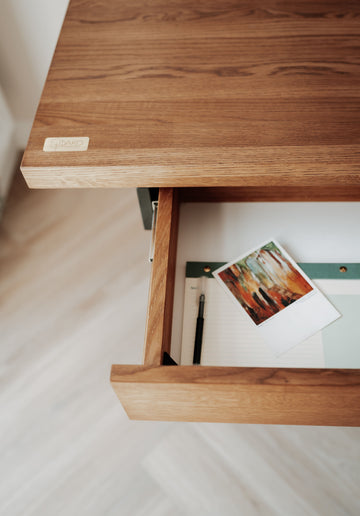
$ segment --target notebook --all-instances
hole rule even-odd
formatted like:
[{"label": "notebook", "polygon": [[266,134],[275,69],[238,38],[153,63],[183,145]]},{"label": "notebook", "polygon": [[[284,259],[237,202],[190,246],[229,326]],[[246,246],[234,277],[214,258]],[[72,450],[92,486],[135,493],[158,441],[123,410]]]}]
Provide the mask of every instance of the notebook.
[{"label": "notebook", "polygon": [[201,276],[207,276],[206,285],[205,317],[201,361],[201,365],[222,366],[266,367],[327,368],[360,368],[360,282],[360,264],[310,263],[298,264],[343,316],[324,329],[278,357],[271,350],[263,341],[256,330],[245,318],[239,317],[239,311],[212,276],[212,271],[222,266],[224,262],[187,262],[186,267],[184,310],[182,332],[181,365],[192,365],[200,283]]}]

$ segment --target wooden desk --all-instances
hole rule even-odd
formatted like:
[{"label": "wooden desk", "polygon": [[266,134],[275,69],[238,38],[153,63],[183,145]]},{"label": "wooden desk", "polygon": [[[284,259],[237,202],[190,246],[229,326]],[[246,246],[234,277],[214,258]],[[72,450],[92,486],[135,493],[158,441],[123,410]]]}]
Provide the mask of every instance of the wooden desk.
[{"label": "wooden desk", "polygon": [[[359,185],[360,101],[360,5],[355,1],[195,0],[71,0],[23,161],[22,170],[29,185],[33,187],[208,186],[311,185]],[[74,137],[90,137],[89,151],[74,153],[46,153],[42,151],[45,137]]]},{"label": "wooden desk", "polygon": [[[186,200],[294,200],[360,200],[360,5],[355,1],[194,0],[71,0],[22,164],[22,170],[29,185],[36,188],[91,187],[160,187],[159,212],[143,366],[113,366],[112,377],[113,386],[131,417],[141,419],[172,419],[278,423],[360,425],[360,374],[358,370],[274,370],[238,368],[168,367],[163,365],[163,353],[170,350],[170,343],[179,202]],[[78,152],[43,152],[44,141],[47,137],[60,138],[89,137],[89,150]]]}]

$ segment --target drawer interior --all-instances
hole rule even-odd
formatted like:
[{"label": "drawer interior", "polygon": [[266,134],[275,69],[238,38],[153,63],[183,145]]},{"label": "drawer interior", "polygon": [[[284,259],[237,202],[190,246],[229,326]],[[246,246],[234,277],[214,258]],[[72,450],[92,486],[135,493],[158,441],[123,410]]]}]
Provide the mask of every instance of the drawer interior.
[{"label": "drawer interior", "polygon": [[[344,263],[359,262],[360,252],[360,241],[357,237],[360,217],[360,202],[261,202],[254,202],[180,202],[180,209],[176,269],[173,320],[171,343],[171,355],[177,363],[189,364],[189,353],[185,353],[186,359],[181,360],[186,262],[226,262],[270,239],[275,238],[290,254],[297,262],[314,263]],[[250,354],[246,354],[246,346],[240,347],[237,355],[238,361],[232,364],[230,358],[215,362],[219,353],[209,353],[213,358],[207,360],[206,336],[208,332],[204,331],[204,363],[211,365],[250,365],[285,364],[289,367],[320,367],[320,351],[322,338],[320,334],[310,345],[299,346],[280,360],[271,360],[271,355],[265,353],[267,358],[261,364],[261,357],[256,356],[253,363]],[[350,359],[327,360],[328,367],[358,367],[359,362],[354,366]],[[188,289],[192,289],[200,282],[187,280],[188,303],[192,296]],[[330,288],[329,295],[335,287],[327,282],[319,281],[318,288]],[[231,352],[227,344],[220,340],[219,346],[223,348],[225,354]],[[205,325],[209,324],[216,331],[215,322],[205,318]],[[242,363],[240,349],[244,349],[245,355]],[[230,332],[219,329],[220,336]],[[349,347],[343,346],[343,353],[349,352]],[[191,322],[187,318],[187,325],[192,327]],[[196,318],[196,310],[194,306],[194,322]],[[215,279],[207,282],[214,285]],[[313,355],[311,349],[312,344],[315,349]],[[347,279],[346,272],[341,279]],[[210,285],[210,290],[217,287]],[[185,328],[185,335],[190,333]]]}]

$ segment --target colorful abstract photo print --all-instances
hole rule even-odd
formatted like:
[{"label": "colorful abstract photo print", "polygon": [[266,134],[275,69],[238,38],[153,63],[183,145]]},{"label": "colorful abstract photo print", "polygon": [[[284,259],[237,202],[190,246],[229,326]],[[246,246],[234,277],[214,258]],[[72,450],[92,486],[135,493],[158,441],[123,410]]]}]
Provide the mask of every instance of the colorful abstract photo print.
[{"label": "colorful abstract photo print", "polygon": [[218,273],[219,277],[257,325],[263,322],[313,290],[313,288],[305,278],[286,257],[275,243],[271,241]]},{"label": "colorful abstract photo print", "polygon": [[231,299],[239,308],[249,325],[256,327],[263,340],[267,342],[276,355],[280,355],[317,332],[340,317],[340,313],[336,309],[325,297],[288,254],[275,240],[271,239],[228,263],[213,272],[214,278]]}]

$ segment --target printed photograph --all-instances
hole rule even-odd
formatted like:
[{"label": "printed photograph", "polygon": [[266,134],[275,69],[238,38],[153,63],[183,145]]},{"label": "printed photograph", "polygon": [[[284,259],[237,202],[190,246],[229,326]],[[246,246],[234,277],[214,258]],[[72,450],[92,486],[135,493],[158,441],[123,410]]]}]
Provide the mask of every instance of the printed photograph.
[{"label": "printed photograph", "polygon": [[219,277],[255,323],[259,325],[313,290],[313,288],[306,279],[283,253],[275,243],[271,241],[240,260],[233,263],[218,273]]}]

